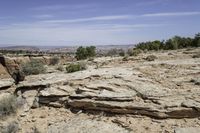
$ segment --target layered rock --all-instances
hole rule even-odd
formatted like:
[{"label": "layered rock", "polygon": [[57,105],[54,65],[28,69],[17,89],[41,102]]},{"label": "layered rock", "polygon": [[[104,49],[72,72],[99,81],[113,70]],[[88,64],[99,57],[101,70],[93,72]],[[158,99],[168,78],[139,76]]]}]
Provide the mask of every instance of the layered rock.
[{"label": "layered rock", "polygon": [[5,89],[11,87],[14,83],[14,81],[5,68],[1,63],[0,66],[0,90],[3,89]]},{"label": "layered rock", "polygon": [[22,94],[27,91],[32,90],[37,90],[37,94],[35,94],[35,99],[32,99],[30,103],[34,103],[32,102],[37,100],[40,105],[44,105],[58,107],[63,107],[67,106],[73,108],[77,108],[85,110],[90,110],[103,111],[111,113],[120,114],[135,114],[144,115],[157,118],[189,118],[196,117],[200,116],[199,106],[200,102],[192,100],[188,102],[188,99],[194,99],[194,97],[199,97],[200,93],[200,90],[197,90],[193,93],[188,94],[185,90],[174,90],[167,88],[156,82],[148,78],[141,77],[139,71],[134,70],[127,68],[123,68],[104,68],[96,70],[95,69],[87,70],[70,74],[48,74],[32,76],[28,77],[26,81],[23,82],[18,85],[17,92],[21,91]]}]

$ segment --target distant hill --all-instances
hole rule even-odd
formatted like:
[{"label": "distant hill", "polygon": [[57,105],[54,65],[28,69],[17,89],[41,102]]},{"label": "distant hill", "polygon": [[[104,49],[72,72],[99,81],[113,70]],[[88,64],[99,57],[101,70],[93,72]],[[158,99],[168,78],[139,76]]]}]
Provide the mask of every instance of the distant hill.
[{"label": "distant hill", "polygon": [[[122,49],[126,51],[130,48],[132,48],[135,46],[133,45],[97,45],[96,47],[97,51],[105,51],[105,52],[111,49]],[[59,47],[52,47],[48,49],[46,49],[46,51],[51,52],[59,52],[63,53],[64,52],[68,52],[75,53],[76,49],[80,46],[61,46]],[[83,47],[85,47],[84,45]],[[43,49],[44,51],[44,48]]]},{"label": "distant hill", "polygon": [[[56,53],[75,53],[77,48],[80,46],[5,46],[1,47],[0,45],[0,50],[11,50],[15,51],[16,49],[16,51],[20,50],[27,51],[42,51]],[[102,51],[106,52],[112,49],[122,49],[126,51],[130,48],[132,48],[135,46],[133,45],[97,45],[96,48],[97,52],[102,52]],[[83,47],[85,47],[84,45]]]},{"label": "distant hill", "polygon": [[11,50],[15,51],[16,49],[16,51],[20,50],[27,51],[39,51],[41,50],[37,47],[33,46],[9,46],[7,47],[0,47],[0,50]]}]

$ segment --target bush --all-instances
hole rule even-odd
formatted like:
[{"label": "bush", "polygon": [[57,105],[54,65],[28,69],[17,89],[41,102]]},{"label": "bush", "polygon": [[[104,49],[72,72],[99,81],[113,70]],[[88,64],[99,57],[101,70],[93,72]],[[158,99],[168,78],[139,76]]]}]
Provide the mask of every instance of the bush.
[{"label": "bush", "polygon": [[121,49],[119,52],[119,56],[125,56],[125,51]]},{"label": "bush", "polygon": [[0,100],[0,115],[1,117],[6,116],[11,114],[16,113],[17,107],[17,101],[15,96],[13,95],[10,95],[6,96]]},{"label": "bush", "polygon": [[24,80],[25,78],[25,77],[24,73],[20,70],[16,70],[14,71],[13,71],[11,75],[13,79],[14,79],[16,84],[20,83],[19,82]]},{"label": "bush", "polygon": [[50,65],[55,65],[59,63],[59,58],[58,57],[54,57],[50,59]]},{"label": "bush", "polygon": [[86,47],[86,48],[81,46],[81,47],[78,48],[76,52],[76,59],[79,60],[87,59],[89,57],[94,57],[96,54],[96,50],[95,52],[96,48],[95,46]]},{"label": "bush", "polygon": [[154,55],[150,55],[146,57],[145,60],[149,61],[153,61],[158,58]]},{"label": "bush", "polygon": [[131,57],[132,56],[137,56],[141,53],[143,52],[139,49],[133,49]]},{"label": "bush", "polygon": [[25,75],[36,75],[41,73],[45,73],[46,69],[45,70],[44,64],[37,60],[33,60],[30,62],[26,63],[22,65],[22,71],[23,71]]},{"label": "bush", "polygon": [[86,64],[84,63],[74,63],[70,64],[70,65],[66,67],[67,72],[70,73],[78,71],[85,70],[86,68]]},{"label": "bush", "polygon": [[128,49],[127,54],[130,56],[137,56],[141,53],[143,52],[139,49],[135,48],[133,49]]},{"label": "bush", "polygon": [[164,40],[162,41],[155,40],[155,41],[142,42],[137,44],[136,47],[137,49],[146,50],[157,50],[155,51],[163,49],[164,50],[173,50],[185,48],[194,47],[200,47],[200,33],[199,33],[197,34],[196,34],[194,38],[186,37],[175,36],[165,41]]},{"label": "bush", "polygon": [[141,53],[143,52],[139,49],[133,49],[133,55],[131,56],[137,56]]}]

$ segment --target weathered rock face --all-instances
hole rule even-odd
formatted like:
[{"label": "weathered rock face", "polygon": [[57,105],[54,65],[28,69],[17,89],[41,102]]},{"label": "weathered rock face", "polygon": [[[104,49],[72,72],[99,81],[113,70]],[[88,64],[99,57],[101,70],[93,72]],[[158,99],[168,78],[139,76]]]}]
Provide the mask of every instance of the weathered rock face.
[{"label": "weathered rock face", "polygon": [[200,102],[191,100],[189,103],[188,98],[199,97],[200,90],[195,90],[195,93],[192,93],[185,95],[188,92],[184,90],[175,90],[165,87],[149,78],[138,76],[142,74],[139,71],[130,69],[131,68],[114,67],[116,68],[102,68],[97,70],[95,69],[87,70],[70,74],[46,74],[37,76],[31,76],[26,79],[28,80],[23,82],[18,85],[17,91],[21,91],[22,93],[35,88],[39,93],[35,95],[38,99],[39,104],[57,107],[62,107],[69,106],[72,108],[77,108],[85,110],[90,110],[103,111],[111,113],[122,114],[135,114],[144,115],[157,118],[189,118],[196,117],[200,116],[199,106]]},{"label": "weathered rock face", "polygon": [[51,63],[51,59],[54,57],[45,56],[37,57],[31,57],[27,56],[23,57],[12,57],[0,56],[0,77],[3,79],[7,78],[11,78],[12,77],[15,81],[17,83],[24,80],[25,76],[22,72],[21,69],[21,65],[25,63],[30,62],[32,60],[37,60],[41,62],[42,63],[49,65]]},{"label": "weathered rock face", "polygon": [[14,81],[5,68],[1,63],[0,65],[0,89],[8,88],[11,87],[14,83]]},{"label": "weathered rock face", "polygon": [[4,66],[1,64],[0,65],[0,78],[3,79],[7,78],[11,78],[11,77]]},{"label": "weathered rock face", "polygon": [[24,58],[24,60],[21,58],[17,58],[19,59],[6,57],[1,56],[0,61],[0,62],[3,66],[4,68],[14,80],[17,84],[19,81],[23,81],[25,77],[24,74],[20,71],[21,67],[20,69],[20,63],[22,63],[26,61]]}]

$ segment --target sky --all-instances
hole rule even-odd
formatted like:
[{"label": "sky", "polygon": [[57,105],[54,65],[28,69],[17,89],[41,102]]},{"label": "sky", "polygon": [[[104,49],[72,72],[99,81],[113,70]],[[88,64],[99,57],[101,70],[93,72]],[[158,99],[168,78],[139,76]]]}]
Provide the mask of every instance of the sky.
[{"label": "sky", "polygon": [[84,45],[111,45],[133,44],[144,41],[167,39],[175,35],[186,36],[193,36],[200,31],[200,0],[0,0],[0,46],[7,45],[22,45],[53,46]]}]

